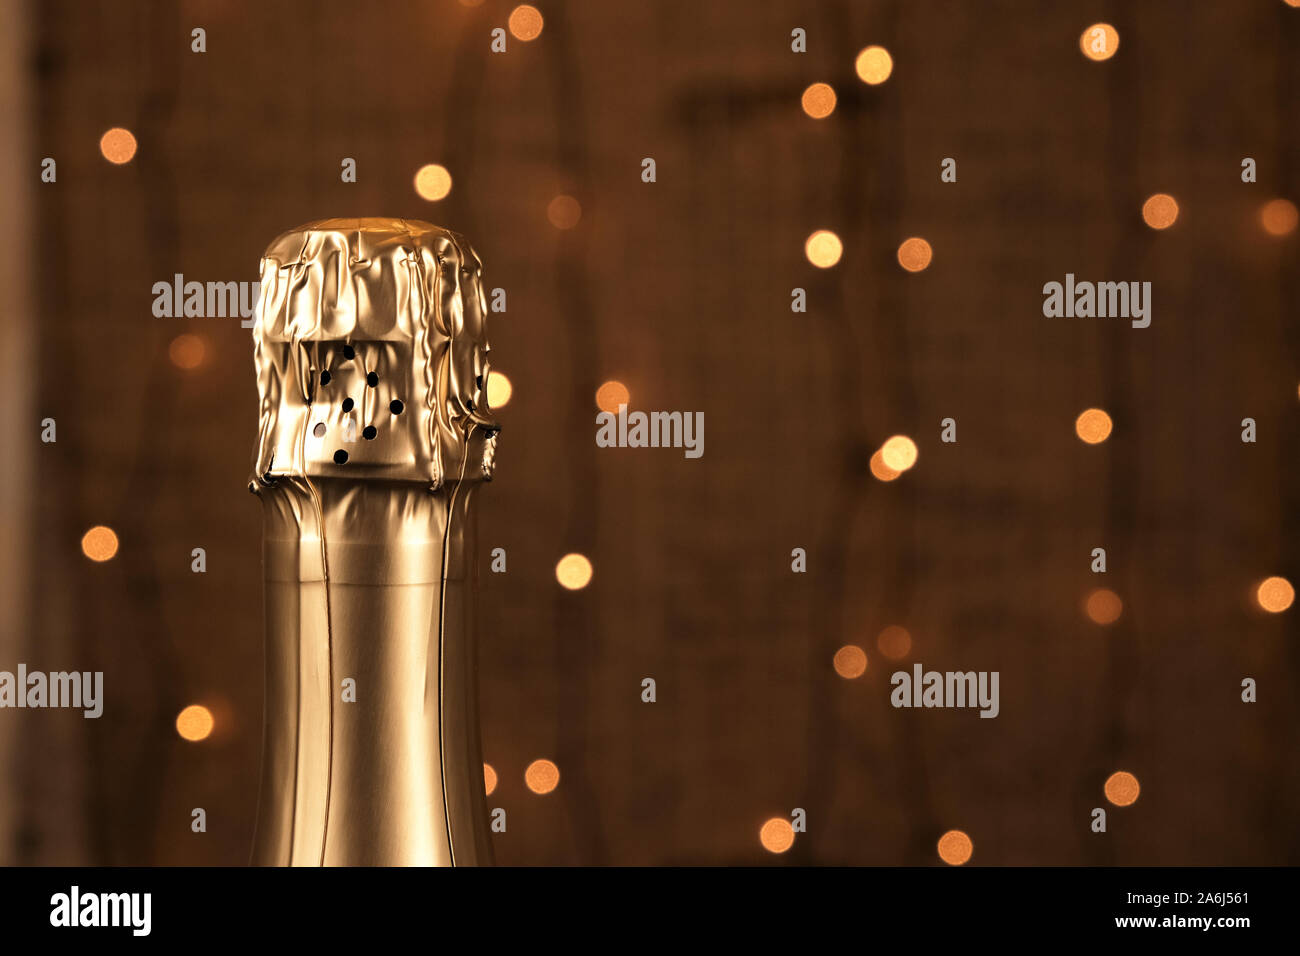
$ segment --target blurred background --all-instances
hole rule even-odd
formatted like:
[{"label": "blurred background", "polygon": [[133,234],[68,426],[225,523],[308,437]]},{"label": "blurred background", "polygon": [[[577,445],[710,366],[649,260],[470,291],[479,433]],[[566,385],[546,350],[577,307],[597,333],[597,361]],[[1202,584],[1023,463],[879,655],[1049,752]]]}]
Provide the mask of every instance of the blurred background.
[{"label": "blurred background", "polygon": [[[949,830],[968,836],[974,864],[1300,864],[1299,637],[1285,586],[1259,593],[1264,578],[1300,579],[1300,278],[1294,202],[1300,198],[1300,11],[1286,2],[696,2],[534,3],[539,17],[502,0],[342,3],[0,1],[3,203],[0,508],[0,670],[103,670],[106,712],[0,710],[0,862],[11,864],[246,864],[256,808],[263,682],[259,507],[246,489],[258,418],[250,332],[235,318],[156,318],[154,282],[256,281],[260,253],[279,232],[315,218],[379,215],[431,220],[469,236],[508,306],[489,323],[502,434],[495,481],[479,495],[481,697],[484,752],[509,829],[494,838],[500,864],[935,864]],[[625,387],[632,409],[703,411],[706,453],[595,447],[596,391],[609,381]],[[1001,714],[891,708],[889,674],[920,661],[927,669],[1000,671]],[[1065,277],[1152,282],[1152,323],[1043,317],[1042,286]],[[590,559],[591,582],[573,591],[557,583],[557,561],[571,551]],[[434,202],[416,192],[417,172],[433,163],[450,174],[451,190]],[[1081,41],[1094,23],[1112,25],[1118,52],[1094,61]],[[878,452],[896,434],[915,443],[915,463],[899,475]],[[1113,426],[1104,442],[1081,441],[1075,418],[1103,408]],[[507,549],[508,573],[486,573],[493,547]],[[1107,833],[1090,832],[1093,807],[1108,809]],[[193,807],[207,810],[208,832],[191,832]],[[1241,702],[1243,679],[1258,681],[1258,702]],[[942,419],[956,420],[957,442],[940,442]],[[1257,183],[1242,183],[1243,158],[1257,161]],[[643,678],[657,681],[657,702],[641,702]],[[792,572],[792,549],[806,549],[807,572]],[[779,823],[803,808],[806,833]]]}]

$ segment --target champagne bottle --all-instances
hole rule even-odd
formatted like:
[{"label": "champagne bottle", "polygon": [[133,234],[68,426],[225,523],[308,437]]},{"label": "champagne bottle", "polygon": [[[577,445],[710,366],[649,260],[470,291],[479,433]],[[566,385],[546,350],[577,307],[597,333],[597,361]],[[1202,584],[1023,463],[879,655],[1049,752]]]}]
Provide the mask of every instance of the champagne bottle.
[{"label": "champagne bottle", "polygon": [[480,260],[463,237],[424,222],[370,218],[324,220],[286,232],[271,243],[263,258],[254,336],[259,397],[259,437],[250,489],[262,500],[266,638],[264,741],[253,863],[271,865],[474,865],[492,862],[477,714],[473,601],[475,586],[473,493],[491,477],[498,429],[487,407],[488,352]]}]

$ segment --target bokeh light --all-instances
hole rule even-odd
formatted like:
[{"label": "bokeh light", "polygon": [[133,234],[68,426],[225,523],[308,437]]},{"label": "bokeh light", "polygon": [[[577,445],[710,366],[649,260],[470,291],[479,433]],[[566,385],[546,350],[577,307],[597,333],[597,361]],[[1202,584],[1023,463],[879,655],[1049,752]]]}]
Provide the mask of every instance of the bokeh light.
[{"label": "bokeh light", "polygon": [[547,759],[538,759],[529,764],[525,771],[525,782],[528,789],[537,794],[546,794],[555,790],[560,780],[560,771],[555,763]]},{"label": "bokeh light", "polygon": [[498,409],[503,407],[510,401],[513,391],[512,383],[506,375],[494,370],[489,372],[487,387],[487,397],[489,409]]},{"label": "bokeh light", "polygon": [[830,115],[836,107],[837,98],[833,88],[828,84],[820,82],[809,85],[802,94],[801,103],[803,111],[809,116],[816,119],[822,119]]},{"label": "bokeh light", "polygon": [[630,393],[624,384],[616,380],[610,380],[601,384],[596,391],[595,399],[597,407],[602,411],[616,413],[620,405],[630,404]]},{"label": "bokeh light", "polygon": [[556,228],[562,230],[569,230],[575,227],[581,219],[582,211],[579,201],[571,195],[561,194],[553,198],[547,206],[547,216],[550,223]]},{"label": "bokeh light", "polygon": [[177,716],[175,722],[177,733],[184,739],[190,741],[200,741],[208,737],[213,730],[215,721],[211,712],[208,708],[201,705],[193,704],[185,707]]},{"label": "bokeh light", "polygon": [[1108,625],[1113,623],[1121,617],[1123,606],[1122,601],[1114,591],[1104,588],[1099,588],[1090,592],[1085,601],[1085,612],[1090,620],[1099,625]]},{"label": "bokeh light", "polygon": [[1104,785],[1104,793],[1107,800],[1117,806],[1130,806],[1139,798],[1140,786],[1136,777],[1131,773],[1124,771],[1117,771],[1108,777]]},{"label": "bokeh light", "polygon": [[1260,607],[1266,611],[1273,613],[1280,613],[1290,608],[1293,603],[1295,595],[1294,588],[1286,578],[1278,576],[1271,576],[1262,581],[1256,589],[1256,598]]},{"label": "bokeh light", "polygon": [[116,165],[120,165],[128,163],[133,159],[137,151],[137,142],[133,134],[125,128],[115,127],[106,131],[101,137],[99,146],[102,155],[110,162]]},{"label": "bokeh light", "polygon": [[104,562],[112,559],[118,551],[119,543],[117,535],[111,528],[101,525],[96,525],[86,531],[81,540],[81,548],[86,557],[97,562]]},{"label": "bokeh light", "polygon": [[837,264],[842,256],[843,248],[841,241],[837,234],[829,230],[823,230],[816,231],[809,235],[805,243],[805,254],[809,262],[819,268],[829,268]]},{"label": "bokeh light", "polygon": [[182,369],[191,370],[202,364],[206,351],[203,340],[197,335],[189,333],[184,333],[175,337],[169,345],[169,357],[173,364]]},{"label": "bokeh light", "polygon": [[937,844],[938,854],[945,863],[956,866],[962,865],[970,859],[973,853],[973,842],[967,834],[960,830],[949,830],[942,835]]},{"label": "bokeh light", "polygon": [[856,645],[845,645],[836,652],[833,659],[833,665],[836,672],[840,677],[847,679],[855,679],[864,674],[867,668],[867,657],[862,648]]},{"label": "bokeh light", "polygon": [[1075,423],[1076,434],[1084,442],[1090,444],[1098,444],[1106,440],[1111,433],[1113,425],[1110,416],[1103,410],[1096,408],[1088,408],[1078,416]]},{"label": "bokeh light", "polygon": [[881,449],[877,449],[873,454],[870,460],[870,469],[873,476],[879,480],[887,482],[898,478],[901,472],[890,468],[883,458],[883,453]]},{"label": "bokeh light", "polygon": [[855,70],[859,78],[864,82],[871,85],[875,85],[885,82],[892,73],[893,64],[892,57],[886,49],[880,46],[873,45],[867,47],[860,51],[855,61]]},{"label": "bokeh light", "polygon": [[1179,212],[1179,208],[1175,199],[1170,194],[1158,193],[1149,197],[1144,203],[1142,209],[1142,215],[1146,224],[1154,229],[1161,230],[1166,229],[1173,225],[1177,219]]},{"label": "bokeh light", "polygon": [[426,164],[419,169],[414,179],[415,190],[419,196],[427,201],[439,201],[443,199],[450,193],[452,186],[452,178],[447,168],[439,164]]},{"label": "bokeh light", "polygon": [[784,818],[774,817],[766,821],[760,829],[759,836],[760,842],[764,849],[775,854],[784,853],[790,849],[794,841],[794,831],[790,822]]},{"label": "bokeh light", "polygon": [[909,632],[900,625],[890,625],[883,629],[877,637],[877,645],[882,655],[892,660],[900,660],[908,656],[911,650],[912,640]]},{"label": "bokeh light", "polygon": [[495,790],[498,783],[498,776],[494,768],[489,764],[485,762],[483,766],[485,794],[490,796]]},{"label": "bokeh light", "polygon": [[1116,53],[1119,45],[1119,34],[1113,26],[1107,23],[1095,23],[1084,30],[1080,37],[1080,47],[1084,55],[1088,58],[1095,61],[1103,61],[1108,59]]},{"label": "bokeh light", "polygon": [[898,248],[897,257],[899,264],[906,270],[910,272],[918,272],[927,268],[932,259],[932,248],[926,239],[918,237],[911,237],[903,241]]},{"label": "bokeh light", "polygon": [[525,42],[529,42],[535,39],[541,34],[544,23],[542,15],[536,7],[528,4],[524,4],[516,7],[512,10],[508,18],[508,29],[515,38]]},{"label": "bokeh light", "polygon": [[1296,230],[1300,215],[1295,204],[1286,199],[1278,198],[1269,201],[1261,208],[1260,215],[1261,225],[1268,234],[1277,237],[1288,235]]},{"label": "bokeh light", "polygon": [[889,438],[881,447],[881,453],[884,464],[890,469],[896,472],[902,472],[911,468],[916,462],[918,455],[917,447],[911,439],[903,435],[896,435]]},{"label": "bokeh light", "polygon": [[579,553],[570,553],[563,556],[557,563],[555,571],[557,581],[565,588],[571,590],[582,589],[588,585],[593,575],[593,566],[587,557]]}]

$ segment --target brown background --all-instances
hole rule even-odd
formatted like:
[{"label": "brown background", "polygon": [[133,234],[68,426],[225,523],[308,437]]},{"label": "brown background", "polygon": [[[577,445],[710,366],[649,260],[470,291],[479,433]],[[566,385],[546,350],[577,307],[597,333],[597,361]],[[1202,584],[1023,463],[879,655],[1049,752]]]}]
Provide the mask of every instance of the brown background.
[{"label": "brown background", "polygon": [[[5,309],[5,587],[0,669],[103,669],[108,703],[98,722],[67,711],[0,711],[0,862],[244,864],[251,842],[260,741],[262,658],[259,509],[245,489],[257,418],[250,335],[235,319],[155,319],[153,282],[255,280],[260,251],[282,229],[328,215],[426,218],[469,235],[509,306],[491,322],[494,366],[512,379],[495,481],[480,497],[480,549],[507,548],[509,573],[482,576],[480,626],[484,747],[510,827],[495,839],[500,863],[937,863],[935,839],[952,826],[972,835],[975,864],[1275,864],[1300,862],[1296,613],[1267,617],[1251,607],[1251,586],[1268,573],[1300,580],[1297,239],[1264,236],[1255,214],[1274,195],[1299,198],[1300,13],[1275,0],[1227,2],[545,3],[542,37],[490,55],[489,30],[506,24],[509,3],[6,2]],[[893,709],[875,634],[891,622],[905,625],[926,668],[1001,671],[1001,715]],[[592,394],[606,377],[627,383],[634,408],[705,412],[705,454],[595,448]],[[1154,322],[1043,318],[1041,286],[1069,272],[1085,280],[1151,280]],[[1135,772],[1143,794],[1098,836],[1087,827],[1109,773]],[[917,439],[919,464],[890,485],[869,477],[870,452],[898,431]],[[810,828],[782,858],[758,846],[761,821],[805,807]],[[1100,582],[1122,595],[1126,613],[1111,629],[1089,623],[1079,603]],[[1073,418],[1090,404],[1108,408],[1117,426],[1107,444],[1088,448],[1073,435]],[[890,49],[896,69],[879,88],[857,82],[852,58],[870,42]],[[837,230],[846,254],[826,273],[805,262],[802,241],[816,227]],[[1099,65],[1079,54],[1080,31],[1102,19],[1120,30],[1119,54]],[[199,745],[178,739],[172,719],[193,701],[217,713],[217,733]],[[111,167],[97,152],[100,133],[117,124],[134,130],[141,148],[129,166]],[[592,556],[595,580],[576,594],[555,585],[554,561],[570,549]],[[456,185],[441,204],[417,198],[411,176],[426,161],[446,164]],[[100,566],[81,556],[80,534],[102,522],[120,534],[118,558]],[[1169,191],[1183,209],[1174,229],[1153,233],[1139,218],[1144,197]],[[799,93],[814,80],[835,85],[840,107],[821,123],[800,112]],[[167,344],[184,330],[203,336],[208,357],[192,372],[171,365]],[[539,756],[557,761],[563,781],[545,798],[524,788],[523,767]],[[563,234],[547,223],[546,204],[561,191],[581,200],[580,226]],[[911,234],[933,243],[932,267],[910,276],[893,256]],[[868,649],[868,674],[844,682],[829,663],[846,641]],[[1088,571],[1092,547],[1110,554],[1104,583]],[[43,156],[58,159],[58,184],[38,182]],[[38,442],[42,417],[58,420],[58,444]],[[957,419],[959,443],[939,443],[939,421]],[[790,573],[791,548],[808,549],[808,574]],[[1240,182],[1242,157],[1258,160],[1259,183]],[[341,158],[357,159],[359,182],[340,183]],[[808,314],[789,311],[794,286],[808,289]],[[1259,703],[1239,702],[1245,676],[1259,681]],[[940,183],[941,158],[957,159],[958,183]],[[207,549],[208,573],[190,573],[191,548]],[[1258,420],[1258,444],[1239,441],[1244,416]],[[210,831],[192,834],[189,809],[202,806]],[[808,30],[808,53],[790,52],[792,28]],[[208,53],[189,52],[195,26],[207,29]],[[658,703],[640,703],[645,676],[658,680]],[[645,156],[658,161],[658,183],[640,182]]]}]

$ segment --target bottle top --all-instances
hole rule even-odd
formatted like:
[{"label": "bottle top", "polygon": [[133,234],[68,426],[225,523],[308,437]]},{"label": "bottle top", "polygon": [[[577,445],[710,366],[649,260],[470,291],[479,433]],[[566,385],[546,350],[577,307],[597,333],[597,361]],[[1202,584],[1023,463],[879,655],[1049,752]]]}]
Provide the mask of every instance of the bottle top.
[{"label": "bottle top", "polygon": [[259,435],[251,490],[270,485],[279,477],[340,477],[427,482],[433,491],[452,481],[491,480],[498,426],[487,405],[489,353],[480,260],[464,237],[426,222],[385,218],[325,219],[283,233],[270,244],[262,258],[260,296],[253,329],[259,400]]}]

